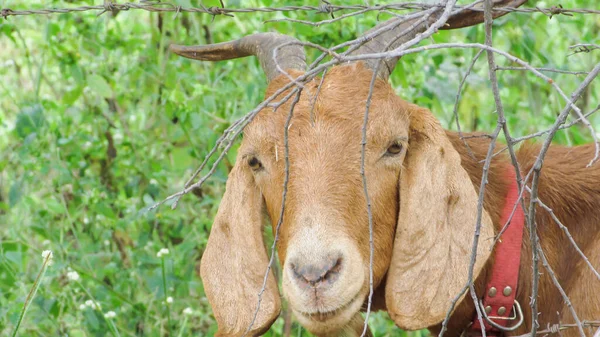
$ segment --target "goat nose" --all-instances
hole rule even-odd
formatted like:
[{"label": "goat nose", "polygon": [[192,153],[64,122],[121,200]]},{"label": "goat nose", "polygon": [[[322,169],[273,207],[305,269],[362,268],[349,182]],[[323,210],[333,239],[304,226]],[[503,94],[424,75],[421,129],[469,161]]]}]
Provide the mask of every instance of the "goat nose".
[{"label": "goat nose", "polygon": [[326,258],[322,263],[305,264],[297,263],[292,263],[291,266],[292,273],[299,284],[303,286],[317,287],[332,284],[338,279],[340,271],[342,267],[342,257]]}]

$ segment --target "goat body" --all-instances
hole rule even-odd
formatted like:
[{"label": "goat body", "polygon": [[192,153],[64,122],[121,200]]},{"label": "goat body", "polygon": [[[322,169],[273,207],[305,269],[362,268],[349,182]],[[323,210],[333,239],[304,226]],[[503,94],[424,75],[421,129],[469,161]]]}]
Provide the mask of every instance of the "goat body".
[{"label": "goat body", "polygon": [[[575,324],[569,305],[574,309],[580,321],[598,320],[600,313],[600,281],[577,251],[569,236],[576,242],[578,247],[597,271],[600,265],[600,169],[598,165],[586,167],[595,150],[593,143],[574,147],[551,146],[542,167],[538,188],[538,199],[549,208],[566,228],[562,229],[545,208],[537,207],[535,220],[539,237],[539,243],[551,269],[570,300],[566,302],[553,282],[549,271],[539,262],[540,279],[537,300],[539,315],[538,323],[541,331],[554,324]],[[448,131],[447,135],[461,156],[462,165],[468,173],[474,186],[479,189],[485,159],[490,141],[486,135],[465,133],[462,140],[458,133]],[[488,177],[488,185],[485,191],[484,206],[493,220],[497,234],[505,224],[500,221],[502,207],[508,186],[507,171],[514,170],[506,154],[492,159]],[[517,299],[521,303],[525,320],[521,328],[512,333],[518,335],[530,332],[532,320],[530,302],[532,295],[532,253],[528,230],[523,240]],[[466,299],[461,302],[449,321],[447,336],[458,336],[474,317],[475,309],[472,300]],[[522,173],[530,172],[541,148],[535,144],[523,144],[516,154]],[[478,298],[482,298],[493,260],[493,255],[475,283]],[[562,336],[579,336],[577,328],[573,327],[562,332]],[[441,325],[430,329],[434,335],[440,332]],[[592,335],[596,327],[587,327],[586,332]],[[525,204],[529,205],[529,194],[525,193]]]}]

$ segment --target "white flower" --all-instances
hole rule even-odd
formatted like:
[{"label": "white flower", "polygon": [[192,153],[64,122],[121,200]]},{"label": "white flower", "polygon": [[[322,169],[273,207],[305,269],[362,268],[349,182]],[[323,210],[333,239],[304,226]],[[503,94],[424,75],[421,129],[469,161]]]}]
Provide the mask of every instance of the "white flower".
[{"label": "white flower", "polygon": [[52,263],[53,254],[52,251],[48,250],[46,250],[42,252],[42,256],[44,260],[45,261],[43,262],[48,261],[48,265],[51,265]]},{"label": "white flower", "polygon": [[87,306],[85,304],[81,304],[79,307],[80,310],[85,310]]},{"label": "white flower", "polygon": [[94,301],[90,300],[86,300],[85,305],[95,310],[96,309],[100,309],[100,305],[99,304],[97,305]]},{"label": "white flower", "polygon": [[104,317],[108,319],[111,319],[116,317],[116,313],[113,311],[108,311],[105,315],[104,313]]},{"label": "white flower", "polygon": [[117,141],[122,141],[124,137],[122,133],[120,132],[118,131],[120,130],[115,130],[114,134],[113,135],[114,140]]},{"label": "white flower", "polygon": [[193,310],[189,307],[188,307],[184,309],[183,312],[184,315],[191,315],[193,314]]},{"label": "white flower", "polygon": [[86,217],[85,216],[83,220],[84,224],[88,224],[89,223],[89,219]]},{"label": "white flower", "polygon": [[109,240],[105,240],[104,243],[105,246],[109,246],[110,245],[110,241]]},{"label": "white flower", "polygon": [[168,255],[169,254],[169,250],[166,248],[162,248],[162,250],[161,248],[157,254],[157,257],[160,258],[165,255]]},{"label": "white flower", "polygon": [[166,300],[167,304],[169,304],[173,303],[173,298],[169,296]]},{"label": "white flower", "polygon": [[75,271],[71,271],[67,272],[67,278],[72,281],[78,281],[80,278],[79,274]]},{"label": "white flower", "polygon": [[48,250],[46,250],[42,252],[42,257],[45,259],[52,259],[53,255],[52,251]]}]

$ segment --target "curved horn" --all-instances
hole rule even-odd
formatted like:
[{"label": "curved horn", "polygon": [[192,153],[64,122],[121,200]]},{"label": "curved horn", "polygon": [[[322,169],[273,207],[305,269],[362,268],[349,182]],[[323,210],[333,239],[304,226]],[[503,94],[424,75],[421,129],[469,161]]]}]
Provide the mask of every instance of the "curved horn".
[{"label": "curved horn", "polygon": [[[191,46],[171,45],[170,50],[178,55],[188,58],[205,61],[215,61],[239,58],[253,55],[257,56],[269,82],[278,75],[277,64],[282,69],[293,69],[305,71],[306,67],[305,55],[303,47],[298,40],[285,35],[274,33],[260,33],[247,36],[237,40],[215,44],[207,45]],[[283,45],[277,52],[277,59],[273,59],[274,50]]]},{"label": "curved horn", "polygon": [[[380,34],[376,37],[369,40],[349,55],[357,55],[389,51],[397,48],[404,43],[412,39],[417,35],[425,31],[429,25],[437,19],[439,15],[434,14],[429,19],[419,23],[422,17],[406,20],[402,18],[392,19],[382,23],[371,29],[364,34],[367,35],[379,30],[386,26],[392,25],[396,26]],[[465,9],[457,12],[451,15],[442,29],[447,30],[472,26],[484,22],[483,2]],[[396,57],[383,60],[377,75],[383,79],[387,79],[394,69],[399,57]],[[508,7],[515,8],[520,6],[528,0],[494,0],[493,7]],[[378,59],[365,60],[366,65],[374,71],[377,69]],[[493,18],[497,18],[509,13],[509,11],[497,10],[492,11]]]}]

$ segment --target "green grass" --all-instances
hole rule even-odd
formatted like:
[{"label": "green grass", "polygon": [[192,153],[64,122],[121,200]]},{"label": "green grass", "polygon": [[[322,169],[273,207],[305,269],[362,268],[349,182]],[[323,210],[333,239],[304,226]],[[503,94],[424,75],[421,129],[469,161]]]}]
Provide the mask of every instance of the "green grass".
[{"label": "green grass", "polygon": [[[179,190],[230,123],[255,107],[262,97],[266,82],[256,60],[251,58],[217,63],[198,63],[168,54],[168,43],[199,44],[229,40],[258,31],[277,31],[327,46],[355,37],[375,25],[376,13],[317,28],[287,23],[262,24],[266,20],[285,16],[280,13],[260,13],[213,17],[199,14],[163,14],[159,30],[159,15],[132,9],[114,16],[89,12],[60,15],[11,17],[0,21],[0,336],[10,335],[17,325],[26,299],[43,264],[40,254],[46,249],[54,251],[54,264],[48,268],[18,331],[19,336],[167,336],[210,336],[217,330],[196,269],[236,151],[232,151],[199,193],[184,197],[175,211],[165,206],[152,213],[141,210]],[[600,15],[555,16],[552,20],[541,14],[513,14],[496,21],[494,44],[536,66],[588,71],[599,59],[600,51],[569,56],[568,46],[578,43],[600,43]],[[435,50],[403,58],[391,79],[401,97],[431,109],[446,127],[452,128],[452,110],[459,81],[476,51],[471,50]],[[548,84],[524,72],[500,72],[500,91],[512,132],[517,136],[547,128],[565,104]],[[467,83],[458,112],[465,130],[491,131],[495,126],[494,104],[487,77],[487,62],[482,56]],[[484,37],[482,26],[455,31],[442,31],[433,38],[436,42],[482,42]],[[0,1],[0,7],[16,9],[75,6],[94,3],[90,1]],[[371,324],[376,336],[406,336],[383,314],[376,314]],[[578,126],[558,134],[555,141],[572,146],[592,140],[585,128]],[[600,91],[596,80],[579,104],[585,113],[598,105]],[[306,4],[298,0],[284,2],[254,1],[226,1],[230,7]],[[569,95],[583,77],[549,74]],[[298,12],[284,15],[313,21],[327,19],[327,15]],[[594,7],[588,0],[560,0],[565,8]],[[280,318],[267,336],[281,336],[284,321]],[[291,336],[309,336],[296,323]],[[81,278],[75,282],[67,275],[75,270]],[[165,247],[170,253],[159,258],[156,252]],[[536,2],[537,6],[551,6],[556,2]],[[104,318],[108,311],[116,312],[115,318]],[[205,6],[218,5],[218,1],[206,1]],[[499,65],[513,65],[499,57]],[[184,315],[184,308],[192,308],[192,315]],[[592,116],[592,124],[599,125],[598,116]],[[183,0],[178,5],[199,5]],[[417,337],[421,332],[407,334]]]}]

